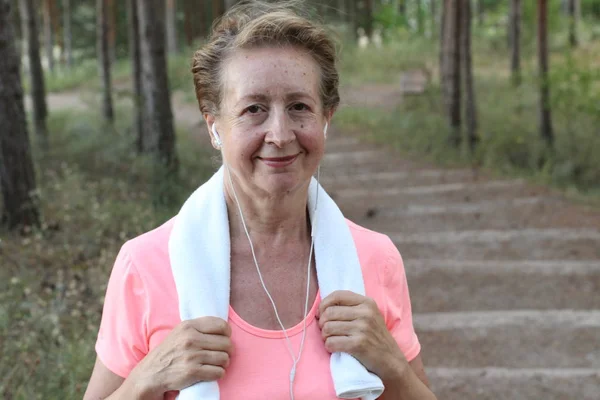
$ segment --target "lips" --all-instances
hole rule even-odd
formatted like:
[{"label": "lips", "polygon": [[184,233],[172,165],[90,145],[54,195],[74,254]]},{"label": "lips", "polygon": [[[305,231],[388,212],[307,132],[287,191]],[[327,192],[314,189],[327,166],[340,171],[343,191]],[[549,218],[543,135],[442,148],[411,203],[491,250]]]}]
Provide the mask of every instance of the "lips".
[{"label": "lips", "polygon": [[273,167],[279,167],[277,168],[285,167],[290,165],[297,159],[298,155],[298,154],[293,155],[280,157],[259,157],[260,160],[267,165]]}]

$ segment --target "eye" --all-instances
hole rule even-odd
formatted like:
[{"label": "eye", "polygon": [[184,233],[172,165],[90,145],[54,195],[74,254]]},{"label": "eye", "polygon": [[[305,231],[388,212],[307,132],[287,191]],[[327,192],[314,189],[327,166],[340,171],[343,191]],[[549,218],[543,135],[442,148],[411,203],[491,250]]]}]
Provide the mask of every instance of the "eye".
[{"label": "eye", "polygon": [[290,108],[295,111],[302,111],[309,110],[309,108],[306,104],[302,103],[296,103]]},{"label": "eye", "polygon": [[250,113],[251,114],[257,114],[263,110],[257,105],[253,105],[246,108],[246,112]]}]

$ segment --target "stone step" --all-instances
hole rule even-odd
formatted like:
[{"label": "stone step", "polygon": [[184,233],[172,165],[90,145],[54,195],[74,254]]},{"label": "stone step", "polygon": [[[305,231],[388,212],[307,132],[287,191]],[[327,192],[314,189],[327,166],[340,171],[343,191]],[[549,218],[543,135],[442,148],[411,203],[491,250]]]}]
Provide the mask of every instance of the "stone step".
[{"label": "stone step", "polygon": [[358,186],[362,188],[371,187],[375,189],[385,187],[398,187],[410,185],[425,185],[441,184],[457,182],[467,182],[477,180],[477,174],[469,169],[455,169],[443,170],[435,169],[409,170],[405,169],[401,171],[387,171],[367,173],[361,172],[350,174],[344,171],[330,170],[322,170],[321,179],[322,185],[329,191],[334,191],[354,188]]},{"label": "stone step", "polygon": [[405,267],[410,289],[413,313],[519,309],[519,308],[545,310],[550,309],[600,309],[600,260],[582,261],[557,260],[549,261],[460,261],[445,259],[404,259]]},{"label": "stone step", "polygon": [[562,310],[512,310],[510,311],[486,311],[414,314],[413,321],[422,346],[423,358],[428,366],[455,368],[481,368],[491,366],[509,368],[543,368],[549,366],[556,368],[591,368],[600,369],[600,310],[586,311]]},{"label": "stone step", "polygon": [[354,208],[353,215],[348,209],[347,216],[360,225],[367,227],[375,227],[388,231],[402,231],[414,233],[432,232],[451,229],[455,230],[496,229],[552,228],[559,226],[563,228],[591,228],[600,226],[600,214],[594,214],[582,212],[573,212],[573,207],[560,200],[539,196],[497,200],[487,200],[476,202],[463,202],[431,205],[425,204],[409,204],[397,207],[381,207],[368,209],[361,214],[359,208]]},{"label": "stone step", "polygon": [[433,390],[438,399],[451,400],[566,400],[574,399],[585,400],[598,400],[600,391],[600,369],[566,369],[560,368],[548,369],[506,368],[488,367],[486,368],[426,368]]},{"label": "stone step", "polygon": [[324,175],[329,171],[335,171],[339,174],[342,173],[348,175],[359,173],[367,173],[387,171],[395,171],[402,170],[406,168],[415,168],[414,163],[395,157],[390,156],[390,153],[377,149],[368,148],[363,150],[349,151],[330,151],[325,154],[321,165]]},{"label": "stone step", "polygon": [[527,258],[533,260],[553,260],[557,259],[574,260],[591,260],[600,259],[600,229],[589,228],[575,229],[566,228],[562,229],[475,230],[448,231],[425,233],[408,233],[388,232],[375,226],[371,228],[389,235],[392,240],[398,247],[402,255],[408,259],[435,258],[478,260],[510,260]]}]

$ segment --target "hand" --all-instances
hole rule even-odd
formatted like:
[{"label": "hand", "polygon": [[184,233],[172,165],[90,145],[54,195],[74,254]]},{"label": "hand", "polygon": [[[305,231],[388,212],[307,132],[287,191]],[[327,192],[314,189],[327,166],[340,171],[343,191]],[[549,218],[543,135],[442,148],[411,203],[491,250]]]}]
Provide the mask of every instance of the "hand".
[{"label": "hand", "polygon": [[231,329],[228,323],[222,319],[214,317],[204,317],[185,321],[176,326],[163,342],[154,349],[135,367],[130,376],[133,384],[145,395],[141,397],[152,399],[162,399],[164,392],[180,390],[202,381],[213,381],[222,378],[229,363],[232,346],[231,339]]},{"label": "hand", "polygon": [[331,353],[338,352],[345,352],[355,357],[369,370],[384,380],[393,379],[402,373],[408,362],[388,329],[375,301],[370,298],[348,291],[337,291],[324,298],[316,312],[326,349]]}]

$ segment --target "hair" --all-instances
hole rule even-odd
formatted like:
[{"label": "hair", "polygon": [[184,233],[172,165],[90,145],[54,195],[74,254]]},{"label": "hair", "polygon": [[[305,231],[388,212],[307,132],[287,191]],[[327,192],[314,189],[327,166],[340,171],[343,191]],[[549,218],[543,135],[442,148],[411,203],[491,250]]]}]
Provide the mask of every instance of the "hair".
[{"label": "hair", "polygon": [[273,3],[262,1],[252,0],[242,2],[233,7],[221,18],[214,23],[211,35],[207,43],[193,54],[192,72],[196,96],[201,112],[218,115],[222,101],[224,83],[222,78],[224,63],[236,50],[263,47],[290,47],[307,51],[321,68],[320,95],[324,113],[336,109],[340,102],[338,90],[339,77],[336,66],[337,57],[336,46],[330,35],[329,31],[323,24],[312,22],[309,14],[299,0]]}]

